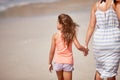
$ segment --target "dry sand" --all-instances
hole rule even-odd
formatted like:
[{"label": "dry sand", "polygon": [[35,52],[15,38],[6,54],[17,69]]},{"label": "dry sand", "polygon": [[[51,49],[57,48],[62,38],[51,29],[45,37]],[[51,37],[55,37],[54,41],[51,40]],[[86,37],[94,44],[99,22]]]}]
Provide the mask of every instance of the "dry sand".
[{"label": "dry sand", "polygon": [[[64,1],[54,3],[46,4],[32,4],[27,6],[11,8],[4,12],[0,13],[0,80],[57,80],[54,70],[52,74],[48,72],[48,58],[52,34],[57,31],[56,27],[57,17],[60,13],[66,13],[70,15],[73,19],[74,21],[80,25],[80,27],[78,31],[78,40],[82,43],[80,44],[84,44],[85,36],[87,28],[87,26],[89,22],[90,9],[92,5],[95,0],[84,0],[85,2],[78,0],[65,0],[67,1],[62,0]],[[91,42],[89,47],[90,49],[89,55],[86,57],[83,56],[81,51],[80,53],[73,45],[74,60],[75,62],[74,68],[76,69],[73,72],[73,80],[92,80],[94,79],[95,67],[95,63],[93,54],[92,49],[92,47]],[[119,73],[116,80],[120,80],[120,70],[119,68]]]}]

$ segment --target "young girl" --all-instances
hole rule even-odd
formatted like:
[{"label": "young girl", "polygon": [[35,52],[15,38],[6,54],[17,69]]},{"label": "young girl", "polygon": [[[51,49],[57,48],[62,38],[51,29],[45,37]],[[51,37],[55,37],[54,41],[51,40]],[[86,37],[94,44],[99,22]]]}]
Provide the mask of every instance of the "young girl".
[{"label": "young girl", "polygon": [[[78,50],[83,51],[85,56],[87,55],[88,51],[88,50],[81,45],[80,44],[77,39],[76,34],[76,28],[78,25],[74,23],[70,16],[66,14],[62,14],[58,16],[58,22],[57,26],[58,32],[54,34],[52,38],[52,42],[49,56],[49,71],[51,71],[54,67],[54,69],[56,72],[58,79],[59,80],[72,80],[73,63],[73,58],[72,47],[72,43],[73,41]],[[53,56],[54,58],[54,64],[52,67]]]}]

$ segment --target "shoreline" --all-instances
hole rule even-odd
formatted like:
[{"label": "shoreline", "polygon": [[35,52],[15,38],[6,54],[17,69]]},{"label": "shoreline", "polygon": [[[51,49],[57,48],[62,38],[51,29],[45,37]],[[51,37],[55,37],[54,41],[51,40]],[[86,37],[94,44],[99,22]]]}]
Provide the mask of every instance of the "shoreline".
[{"label": "shoreline", "polygon": [[8,8],[7,10],[0,12],[0,18],[4,18],[17,17],[23,17],[38,16],[43,16],[51,14],[59,13],[74,12],[78,12],[86,10],[90,10],[91,5],[92,5],[94,0],[90,2],[81,0],[74,0],[76,1],[72,0],[65,0],[67,1],[62,0],[60,1],[59,1],[52,3],[34,3],[26,5],[13,7],[12,8]]}]

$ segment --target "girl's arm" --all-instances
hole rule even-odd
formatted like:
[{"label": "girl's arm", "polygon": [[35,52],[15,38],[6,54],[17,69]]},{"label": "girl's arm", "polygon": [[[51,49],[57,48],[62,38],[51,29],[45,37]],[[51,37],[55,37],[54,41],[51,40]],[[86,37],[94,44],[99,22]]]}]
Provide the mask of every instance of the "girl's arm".
[{"label": "girl's arm", "polygon": [[50,50],[49,55],[49,68],[50,72],[52,69],[52,61],[54,56],[55,50],[55,45],[56,47],[55,42],[55,33],[52,37],[52,41]]},{"label": "girl's arm", "polygon": [[94,31],[96,23],[95,10],[96,12],[96,4],[94,4],[92,8],[90,17],[90,21],[87,32],[86,37],[85,44],[86,42],[86,47],[88,47],[89,42]]},{"label": "girl's arm", "polygon": [[76,35],[73,40],[74,43],[77,49],[84,52],[84,56],[87,56],[88,52],[88,49],[87,49],[79,43],[79,40],[78,42]]}]

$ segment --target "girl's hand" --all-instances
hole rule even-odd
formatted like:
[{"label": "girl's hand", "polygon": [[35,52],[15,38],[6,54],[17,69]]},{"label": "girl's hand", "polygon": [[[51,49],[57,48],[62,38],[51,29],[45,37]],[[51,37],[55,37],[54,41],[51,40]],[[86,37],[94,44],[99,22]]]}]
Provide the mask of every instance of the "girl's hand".
[{"label": "girl's hand", "polygon": [[49,64],[49,70],[51,73],[53,69],[53,65],[51,64]]}]

